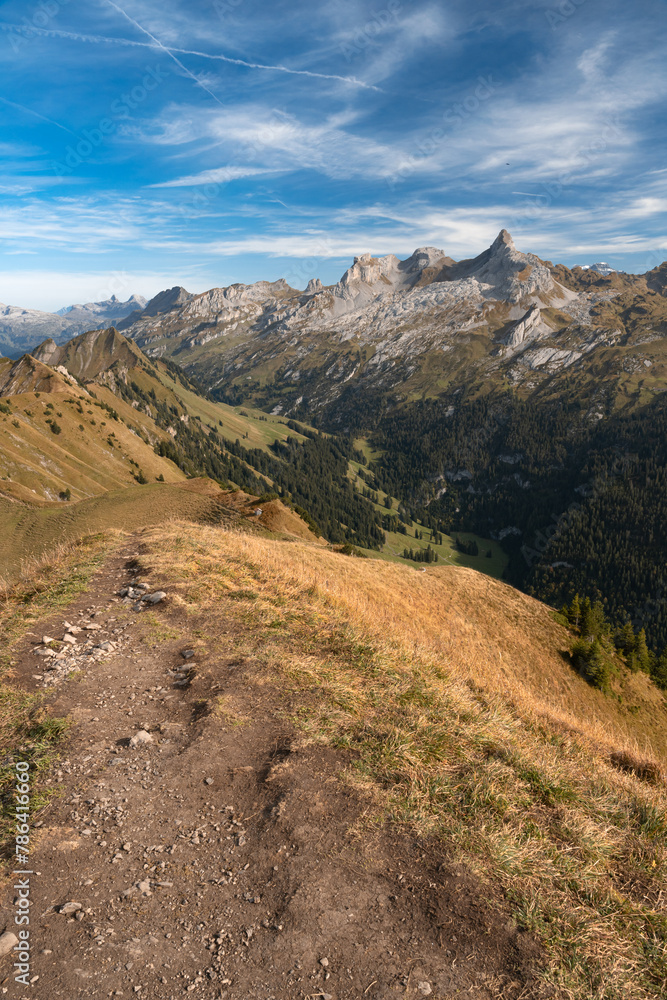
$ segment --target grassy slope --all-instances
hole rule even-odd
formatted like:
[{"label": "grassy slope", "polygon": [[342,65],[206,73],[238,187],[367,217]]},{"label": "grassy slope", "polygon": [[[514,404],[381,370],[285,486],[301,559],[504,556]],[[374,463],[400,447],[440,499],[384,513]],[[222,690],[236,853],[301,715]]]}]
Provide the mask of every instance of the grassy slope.
[{"label": "grassy slope", "polygon": [[493,891],[503,891],[519,924],[539,936],[550,960],[543,977],[560,995],[581,1000],[627,997],[637,1000],[665,995],[667,922],[659,903],[667,889],[666,786],[639,779],[640,772],[656,781],[657,765],[648,766],[639,752],[666,751],[667,721],[664,699],[644,676],[621,672],[614,682],[618,697],[605,697],[574,674],[563,652],[573,640],[546,607],[503,584],[466,569],[442,566],[417,575],[407,567],[351,558],[307,545],[179,525],[142,532],[147,569],[166,584],[175,601],[187,609],[206,646],[230,654],[230,641],[258,666],[259,683],[278,684],[292,693],[293,719],[307,740],[347,748],[351,756],[346,778],[365,788],[371,802],[365,822],[389,817],[443,841],[454,858],[472,867]]},{"label": "grassy slope", "polygon": [[220,434],[230,440],[240,439],[245,447],[266,449],[277,440],[285,441],[288,435],[302,441],[304,436],[288,428],[285,419],[245,406],[234,407],[207,399],[187,389],[176,380],[172,379],[168,372],[161,372],[161,378],[164,386],[177,397],[192,415],[201,419],[204,425],[217,426]]},{"label": "grassy slope", "polygon": [[157,483],[114,490],[76,502],[37,505],[18,502],[0,496],[0,522],[3,528],[0,543],[0,577],[14,578],[24,561],[47,553],[61,543],[73,541],[95,532],[159,523],[174,518],[190,518],[198,520],[216,517],[224,495],[209,479],[183,481],[179,484]]},{"label": "grassy slope", "polygon": [[[158,431],[150,418],[124,403],[104,387],[96,387],[97,401],[79,390],[62,393],[26,393],[9,398],[10,414],[0,413],[0,489],[10,493],[12,485],[22,487],[39,500],[57,500],[59,492],[69,488],[76,499],[134,483],[134,476],[140,467],[149,480],[163,474],[166,481],[181,481],[185,476],[173,463],[156,455],[152,447],[129,428],[140,430],[153,440],[167,435]],[[105,401],[118,412],[121,419],[116,421],[95,402]],[[53,434],[47,421],[48,416],[62,429],[59,434]]]}]

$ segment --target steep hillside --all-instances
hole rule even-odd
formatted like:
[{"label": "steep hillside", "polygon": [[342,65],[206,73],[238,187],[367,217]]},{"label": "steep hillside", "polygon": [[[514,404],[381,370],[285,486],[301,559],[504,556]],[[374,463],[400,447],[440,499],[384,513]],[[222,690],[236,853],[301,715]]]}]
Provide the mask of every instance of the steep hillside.
[{"label": "steep hillside", "polygon": [[0,359],[0,394],[8,397],[36,391],[51,393],[66,392],[77,385],[76,379],[71,376],[66,369],[55,370],[29,354],[24,356],[13,363],[7,359]]},{"label": "steep hillside", "polygon": [[[155,444],[171,440],[166,432],[159,429],[151,419],[100,386],[88,389],[72,384],[57,372],[36,361],[31,373],[26,375],[16,394],[6,395],[0,411],[0,492],[25,499],[50,500],[81,498],[134,483],[139,479],[155,481],[158,477],[174,482],[184,478],[184,473],[173,462],[155,453]],[[30,362],[23,359],[12,367],[30,368]],[[40,388],[31,391],[26,388],[31,381]]]},{"label": "steep hillside", "polygon": [[[135,993],[151,997],[312,997],[383,1000],[396,994],[418,997],[540,998],[656,1000],[665,994],[667,925],[661,903],[667,888],[667,801],[664,777],[667,716],[663,700],[644,676],[616,667],[613,698],[605,697],[578,677],[567,651],[575,638],[538,602],[470,570],[445,567],[417,573],[407,566],[350,558],[307,542],[272,539],[225,527],[177,522],[92,540],[24,582],[0,604],[3,645],[12,662],[12,682],[4,681],[0,733],[3,756],[31,760],[35,785],[31,861],[40,874],[40,990],[54,995],[98,997]],[[128,586],[159,597],[154,606],[124,595]],[[14,771],[7,766],[0,776],[4,793],[13,790]],[[8,823],[0,829],[6,844],[14,832]]]},{"label": "steep hillside", "polygon": [[172,362],[149,360],[136,345],[114,330],[86,332],[61,347],[48,340],[35,350],[40,360],[27,356],[0,369],[8,395],[0,406],[0,492],[23,501],[42,499],[69,502],[128,485],[172,481],[205,474],[224,486],[246,489],[251,495],[264,497],[269,511],[272,497],[280,496],[330,541],[379,548],[384,539],[377,510],[356,491],[348,476],[350,459],[356,456],[351,442],[334,440],[303,425],[288,427],[285,420],[256,411],[238,410],[207,398]]},{"label": "steep hillside", "polygon": [[53,340],[46,340],[34,349],[34,357],[48,365],[65,367],[79,379],[92,381],[101,374],[117,366],[126,372],[143,365],[146,369],[150,367],[145,360],[141,351],[120,334],[113,327],[103,331],[89,331],[61,345],[57,345]]}]

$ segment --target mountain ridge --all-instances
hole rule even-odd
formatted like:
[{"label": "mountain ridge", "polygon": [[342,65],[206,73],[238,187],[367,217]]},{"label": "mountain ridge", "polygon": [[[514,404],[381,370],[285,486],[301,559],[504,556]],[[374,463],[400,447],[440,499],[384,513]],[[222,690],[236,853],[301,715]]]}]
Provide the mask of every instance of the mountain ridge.
[{"label": "mountain ridge", "polygon": [[28,352],[41,340],[49,338],[61,343],[79,333],[108,326],[115,321],[119,321],[138,307],[143,310],[147,303],[143,296],[133,295],[123,302],[114,295],[108,300],[67,306],[54,313],[0,304],[0,355],[15,359]]},{"label": "mountain ridge", "polygon": [[159,294],[152,309],[126,318],[119,326],[150,356],[170,356],[211,392],[227,401],[246,402],[305,420],[317,416],[347,427],[351,393],[408,399],[463,389],[477,393],[508,385],[525,397],[560,391],[570,372],[584,394],[592,394],[591,371],[603,360],[606,384],[617,394],[636,392],[633,374],[642,373],[643,392],[662,384],[667,372],[661,347],[646,346],[667,334],[664,268],[639,276],[566,268],[517,249],[508,231],[502,230],[491,245],[475,257],[457,262],[436,247],[421,247],[409,257],[358,255],[335,285],[324,286],[314,278],[303,292],[289,287],[284,281],[234,285],[194,295],[178,288]]}]

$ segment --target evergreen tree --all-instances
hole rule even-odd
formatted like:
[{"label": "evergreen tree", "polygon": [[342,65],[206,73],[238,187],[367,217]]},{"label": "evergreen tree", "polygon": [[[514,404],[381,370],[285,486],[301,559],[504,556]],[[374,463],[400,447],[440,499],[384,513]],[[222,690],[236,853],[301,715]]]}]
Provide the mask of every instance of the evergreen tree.
[{"label": "evergreen tree", "polygon": [[598,600],[593,605],[587,597],[584,603],[582,614],[582,619],[581,634],[586,637],[592,639],[599,639],[604,635],[607,630],[607,624],[605,618],[603,604]]},{"label": "evergreen tree", "polygon": [[651,661],[646,639],[646,634],[643,627],[636,636],[634,651],[637,661],[639,669],[648,673]]},{"label": "evergreen tree", "polygon": [[632,624],[628,619],[617,633],[616,638],[616,646],[627,658],[635,649],[636,638]]},{"label": "evergreen tree", "polygon": [[566,613],[570,625],[576,630],[580,628],[582,612],[579,594],[575,594],[569,607]]},{"label": "evergreen tree", "polygon": [[667,691],[667,647],[662,653],[659,658],[657,658],[652,667],[651,674],[654,683],[660,688]]}]

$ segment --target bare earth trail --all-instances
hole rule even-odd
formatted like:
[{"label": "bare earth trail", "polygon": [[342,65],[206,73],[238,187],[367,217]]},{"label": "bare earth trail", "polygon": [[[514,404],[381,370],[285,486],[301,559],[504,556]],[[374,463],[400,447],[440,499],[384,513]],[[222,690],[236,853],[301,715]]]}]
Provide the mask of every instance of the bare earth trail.
[{"label": "bare earth trail", "polygon": [[[253,681],[253,664],[239,656],[199,653],[191,621],[167,599],[150,612],[133,612],[114,595],[136,575],[131,563],[140,543],[129,537],[67,611],[66,620],[83,630],[92,623],[96,640],[118,643],[109,653],[90,655],[82,672],[53,686],[52,713],[76,720],[57,771],[63,791],[42,814],[33,835],[31,933],[33,986],[15,983],[9,956],[2,960],[0,994],[13,998],[133,997],[292,1000],[298,998],[393,1000],[399,997],[529,997],[541,995],[530,971],[540,955],[529,935],[517,933],[500,906],[491,906],[470,874],[452,865],[436,845],[418,842],[406,832],[364,825],[364,798],[339,778],[347,759],[319,746],[304,746],[280,715],[295,709],[284,692]],[[45,683],[35,677],[42,667],[28,642],[16,656],[19,680],[32,689]],[[5,891],[3,924],[12,929],[12,886]],[[216,708],[219,696],[232,697],[236,715],[230,718]],[[43,624],[48,635],[63,634],[63,614]],[[151,741],[129,744],[139,730],[150,732]],[[82,907],[70,916],[58,911],[68,901]],[[196,655],[186,660],[181,653],[191,647]],[[241,627],[229,621],[229,638]]]}]

